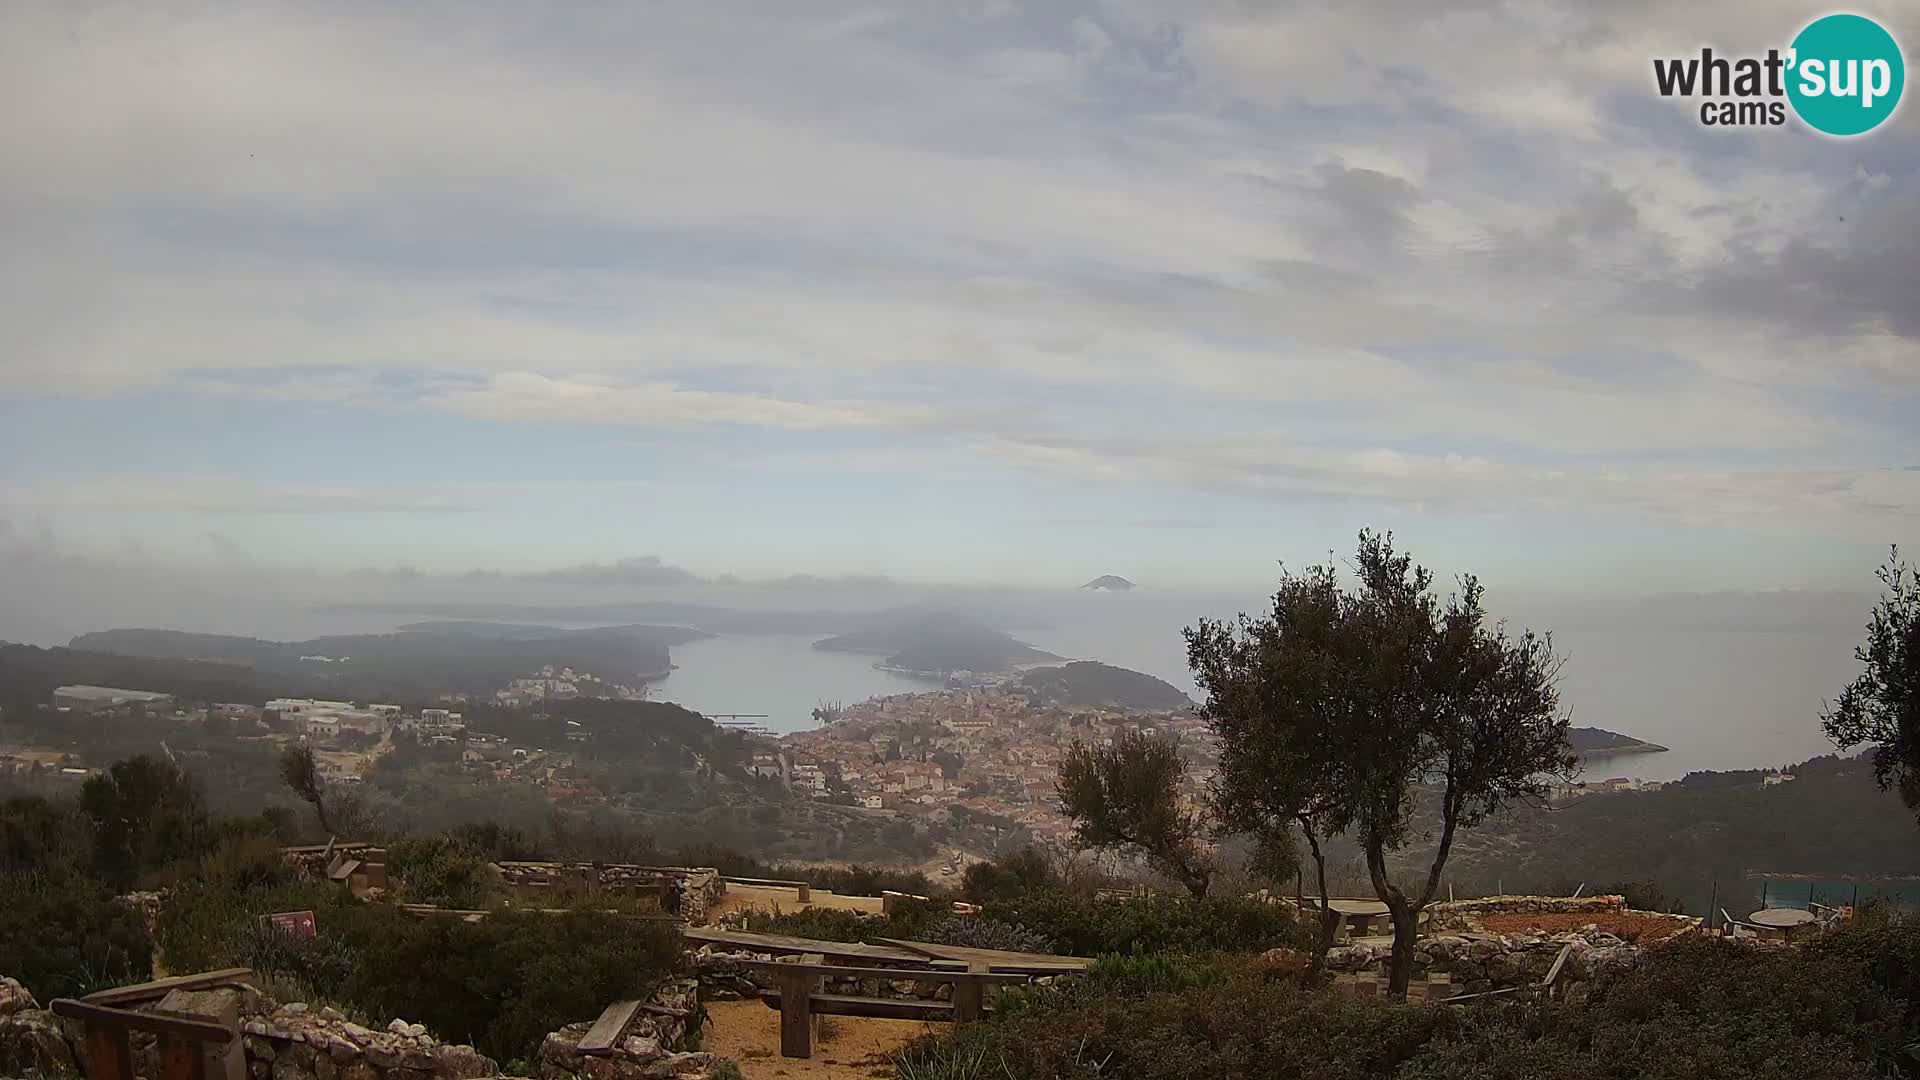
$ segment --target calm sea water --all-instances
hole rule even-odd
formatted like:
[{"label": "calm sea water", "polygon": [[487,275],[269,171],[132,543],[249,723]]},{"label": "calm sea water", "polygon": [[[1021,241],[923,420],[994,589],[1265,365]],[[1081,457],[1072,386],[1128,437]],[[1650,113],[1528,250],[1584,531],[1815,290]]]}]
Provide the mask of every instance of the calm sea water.
[{"label": "calm sea water", "polygon": [[874,656],[814,650],[811,645],[821,635],[730,635],[698,641],[671,649],[676,668],[667,679],[650,685],[652,699],[678,703],[704,714],[767,714],[767,719],[752,721],[779,732],[792,732],[816,726],[810,712],[822,702],[852,703],[876,696],[924,691],[936,685],[873,668]]},{"label": "calm sea water", "polygon": [[[1832,751],[1817,727],[1823,699],[1832,698],[1854,673],[1852,634],[1840,631],[1633,628],[1569,628],[1556,633],[1556,647],[1568,657],[1561,683],[1562,698],[1577,725],[1606,728],[1669,747],[1667,753],[1620,756],[1588,762],[1588,778],[1628,777],[1666,781],[1696,770],[1779,767]],[[790,732],[812,725],[810,711],[820,700],[857,701],[870,696],[924,690],[929,685],[872,668],[872,657],[815,651],[811,636],[749,635],[718,637],[674,649],[675,673],[655,688],[655,695],[705,712],[768,713],[770,729]],[[1179,631],[1185,619],[1156,604],[1133,604],[1134,597],[1093,596],[1078,610],[1052,614],[1045,625],[1015,631],[1022,639],[1063,656],[1107,662],[1153,674],[1196,696]]]}]

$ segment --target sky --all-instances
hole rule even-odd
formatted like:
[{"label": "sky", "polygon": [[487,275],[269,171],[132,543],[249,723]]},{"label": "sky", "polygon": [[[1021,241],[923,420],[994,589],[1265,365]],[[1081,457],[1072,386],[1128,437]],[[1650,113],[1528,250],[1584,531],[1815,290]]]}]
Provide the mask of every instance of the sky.
[{"label": "sky", "polygon": [[[8,4],[0,52],[0,584],[35,585],[39,604],[136,580],[182,599],[211,575],[310,570],[380,591],[482,571],[565,590],[855,576],[909,581],[1068,587],[1107,572],[1162,588],[1239,588],[1387,527],[1422,561],[1512,587],[1618,592],[1867,589],[1888,545],[1920,534],[1920,106],[1910,100],[1876,133],[1840,141],[1798,127],[1715,130],[1652,90],[1653,57],[1782,47],[1819,10],[1783,0],[1301,3],[994,0],[562,3],[19,3]],[[1874,14],[1915,54],[1920,11],[1882,2]]]}]

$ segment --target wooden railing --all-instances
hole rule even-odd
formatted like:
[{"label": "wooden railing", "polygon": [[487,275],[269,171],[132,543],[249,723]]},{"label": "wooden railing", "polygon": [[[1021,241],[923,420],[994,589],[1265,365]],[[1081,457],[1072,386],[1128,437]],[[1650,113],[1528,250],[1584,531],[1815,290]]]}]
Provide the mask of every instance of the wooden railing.
[{"label": "wooden railing", "polygon": [[[972,971],[854,967],[780,961],[741,961],[743,965],[770,976],[778,989],[761,997],[771,1007],[777,1005],[781,1015],[781,1056],[808,1059],[811,1055],[811,1016],[823,1014],[965,1023],[981,1020],[985,1012],[985,991],[988,986],[1027,983],[1029,975]],[[899,980],[952,985],[952,1001],[945,1002],[819,994],[819,986],[823,977]]]},{"label": "wooden railing", "polygon": [[253,975],[249,968],[233,968],[109,989],[78,999],[56,999],[50,1004],[53,1014],[80,1022],[86,1035],[89,1080],[136,1080],[130,1036],[136,1030],[156,1036],[159,1059],[159,1080],[208,1080],[208,1050],[226,1046],[239,1037],[237,1031],[223,1024],[184,1016],[134,1011],[134,1007],[163,999],[174,990],[204,990],[237,984]]}]

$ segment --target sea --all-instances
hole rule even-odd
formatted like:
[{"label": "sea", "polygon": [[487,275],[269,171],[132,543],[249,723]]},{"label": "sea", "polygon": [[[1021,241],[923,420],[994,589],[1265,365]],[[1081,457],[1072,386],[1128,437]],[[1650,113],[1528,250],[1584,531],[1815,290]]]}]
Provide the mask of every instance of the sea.
[{"label": "sea", "polygon": [[[1604,728],[1667,747],[1667,751],[1588,758],[1583,769],[1586,779],[1674,780],[1692,771],[1776,768],[1834,751],[1818,728],[1821,709],[1858,669],[1851,655],[1856,633],[1840,627],[1732,629],[1702,626],[1667,629],[1635,623],[1562,627],[1554,636],[1556,650],[1566,658],[1558,690],[1574,725]],[[822,702],[849,703],[880,695],[915,692],[936,685],[876,669],[873,657],[814,650],[814,635],[727,635],[675,647],[673,675],[651,688],[654,699],[679,702],[704,713],[766,714],[754,721],[778,733],[813,726],[812,710]],[[1009,631],[1030,644],[1068,658],[1098,660],[1154,675],[1199,698],[1186,662],[1181,616],[1130,596],[1093,596],[1082,604],[1049,613],[1044,623]]]}]

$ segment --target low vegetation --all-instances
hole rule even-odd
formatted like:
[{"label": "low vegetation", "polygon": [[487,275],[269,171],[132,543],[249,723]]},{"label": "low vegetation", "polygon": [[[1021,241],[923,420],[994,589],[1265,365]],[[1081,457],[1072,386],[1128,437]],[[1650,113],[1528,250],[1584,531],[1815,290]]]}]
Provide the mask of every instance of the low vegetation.
[{"label": "low vegetation", "polygon": [[1150,959],[1101,963],[1087,980],[1008,997],[989,1022],[918,1041],[899,1056],[895,1071],[900,1080],[961,1080],[968,1077],[1051,1078],[1122,1076],[1135,1080],[1204,1076],[1320,1080],[1591,1080],[1602,1077],[1671,1080],[1766,1077],[1856,1080],[1884,1076],[1913,1032],[1902,991],[1915,973],[1911,963],[1884,964],[1890,929],[1845,934],[1830,948],[1795,952],[1755,950],[1704,938],[1657,949],[1643,965],[1598,983],[1584,1004],[1543,1003],[1469,1008],[1395,1006],[1305,990],[1291,979],[1246,962]]}]

